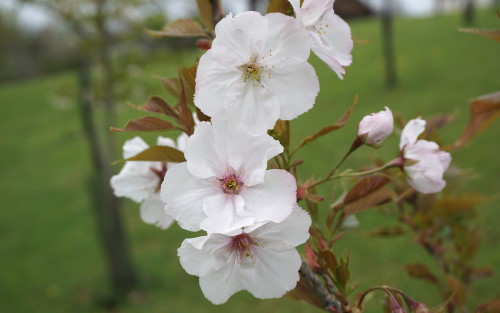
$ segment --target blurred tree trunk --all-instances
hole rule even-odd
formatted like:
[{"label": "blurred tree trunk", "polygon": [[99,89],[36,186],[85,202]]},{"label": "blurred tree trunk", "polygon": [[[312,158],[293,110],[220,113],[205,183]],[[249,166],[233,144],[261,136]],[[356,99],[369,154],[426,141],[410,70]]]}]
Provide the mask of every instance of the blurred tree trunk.
[{"label": "blurred tree trunk", "polygon": [[[104,7],[105,0],[91,1],[89,5],[96,4],[94,13],[93,20],[82,19],[78,7],[68,10],[52,1],[43,1],[39,1],[55,13],[73,30],[78,43],[78,89],[77,100],[83,132],[87,140],[91,158],[92,171],[90,175],[89,185],[92,201],[92,208],[95,218],[98,237],[102,246],[112,288],[114,301],[120,300],[122,295],[136,285],[137,281],[131,258],[119,208],[120,202],[114,195],[109,183],[112,173],[111,162],[116,146],[114,136],[105,135],[104,145],[101,139],[103,132],[108,133],[108,127],[115,124],[115,89],[110,51],[111,43],[105,22],[108,17]],[[95,85],[92,80],[92,61],[96,55],[103,69],[104,91],[101,99],[105,106],[105,125],[99,125],[96,121],[94,114],[95,99],[93,97]],[[88,29],[94,27],[94,32]]]},{"label": "blurred tree trunk", "polygon": [[92,92],[91,71],[91,62],[85,57],[81,57],[78,69],[78,105],[83,131],[87,139],[91,156],[92,169],[93,169],[89,183],[89,190],[91,194],[93,211],[96,219],[96,224],[99,238],[102,244],[110,275],[111,284],[116,295],[118,296],[133,287],[136,283],[136,277],[133,269],[126,239],[119,210],[119,201],[113,194],[109,182],[112,173],[109,160],[107,157],[100,140],[99,133],[99,129],[95,122],[92,106],[91,96]]},{"label": "blurred tree trunk", "polygon": [[[96,7],[95,24],[98,37],[98,58],[102,70],[103,80],[103,101],[105,116],[105,123],[108,127],[116,125],[116,110],[115,91],[111,53],[112,38],[106,25],[106,12],[105,12],[107,0],[97,0],[95,3]],[[116,135],[107,130],[105,133],[108,158],[111,160],[116,160],[118,147],[116,141]]]},{"label": "blurred tree trunk", "polygon": [[257,6],[258,0],[249,0],[249,10],[252,11],[257,11]]},{"label": "blurred tree trunk", "polygon": [[396,61],[395,57],[393,41],[393,23],[392,4],[392,0],[385,0],[384,8],[381,13],[382,39],[382,44],[385,66],[385,76],[386,86],[391,89],[395,87],[397,83]]},{"label": "blurred tree trunk", "polygon": [[465,24],[465,25],[469,26],[473,25],[474,21],[474,15],[475,11],[474,0],[466,0],[463,15],[463,20]]}]

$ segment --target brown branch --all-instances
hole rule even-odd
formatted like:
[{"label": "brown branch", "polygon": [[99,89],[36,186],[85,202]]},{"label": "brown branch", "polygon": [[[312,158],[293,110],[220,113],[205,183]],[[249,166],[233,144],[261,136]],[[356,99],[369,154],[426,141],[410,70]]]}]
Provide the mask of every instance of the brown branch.
[{"label": "brown branch", "polygon": [[313,289],[317,297],[322,303],[324,309],[329,312],[343,313],[342,305],[328,289],[324,285],[322,282],[305,262],[303,261],[299,272],[302,277],[306,279],[308,283]]}]

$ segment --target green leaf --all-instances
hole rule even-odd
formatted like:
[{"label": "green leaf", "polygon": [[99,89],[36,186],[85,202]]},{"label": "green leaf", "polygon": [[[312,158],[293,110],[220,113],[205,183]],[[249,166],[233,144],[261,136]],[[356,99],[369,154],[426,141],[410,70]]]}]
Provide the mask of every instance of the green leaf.
[{"label": "green leaf", "polygon": [[341,257],[337,267],[336,267],[335,271],[336,285],[343,294],[345,294],[347,290],[347,285],[349,281],[350,277],[349,264],[349,256],[345,256],[345,258]]},{"label": "green leaf", "polygon": [[278,120],[276,123],[274,128],[270,131],[270,135],[274,138],[279,141],[286,151],[288,151],[290,142],[290,121]]},{"label": "green leaf", "polygon": [[133,131],[146,132],[151,132],[171,130],[179,130],[179,128],[164,120],[154,117],[142,117],[135,120],[129,121],[125,126],[125,127],[120,129],[111,127],[110,130],[114,132],[129,132]]},{"label": "green leaf", "polygon": [[286,13],[290,6],[290,3],[287,1],[289,0],[269,0],[269,3],[267,9],[267,13],[281,13],[286,14]]},{"label": "green leaf", "polygon": [[179,19],[169,24],[165,25],[161,31],[157,31],[147,30],[148,34],[154,37],[160,38],[165,37],[199,37],[206,36],[202,26],[197,22],[193,20],[189,19]]},{"label": "green leaf", "polygon": [[147,149],[132,157],[121,161],[148,161],[171,162],[180,163],[186,161],[185,157],[183,152],[171,147],[165,146],[152,146]]},{"label": "green leaf", "polygon": [[198,9],[199,11],[199,15],[205,26],[207,30],[211,31],[211,33],[214,29],[215,22],[214,21],[213,13],[213,9],[211,4],[209,0],[197,0]]},{"label": "green leaf", "polygon": [[301,140],[300,144],[293,150],[295,151],[306,145],[327,134],[331,132],[339,129],[345,126],[349,119],[356,105],[358,100],[358,96],[356,95],[354,100],[352,104],[335,124],[332,124],[324,127],[320,130],[312,135],[306,137]]}]

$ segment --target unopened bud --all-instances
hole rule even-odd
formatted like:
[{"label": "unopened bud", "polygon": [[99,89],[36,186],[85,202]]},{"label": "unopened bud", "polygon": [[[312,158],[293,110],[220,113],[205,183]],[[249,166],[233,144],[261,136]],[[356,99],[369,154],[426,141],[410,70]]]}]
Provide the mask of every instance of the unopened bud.
[{"label": "unopened bud", "polygon": [[211,40],[203,39],[197,39],[195,45],[196,43],[196,47],[203,50],[208,50],[210,49],[212,44]]},{"label": "unopened bud", "polygon": [[384,140],[392,133],[393,129],[393,117],[392,113],[388,107],[385,107],[385,110],[365,116],[361,121],[358,126],[358,137],[362,139],[365,144],[370,145],[375,145],[379,144]]}]

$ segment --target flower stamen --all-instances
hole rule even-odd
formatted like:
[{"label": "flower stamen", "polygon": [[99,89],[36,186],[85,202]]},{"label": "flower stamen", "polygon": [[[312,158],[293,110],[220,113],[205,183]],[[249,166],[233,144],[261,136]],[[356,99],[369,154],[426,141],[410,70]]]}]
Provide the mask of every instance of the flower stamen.
[{"label": "flower stamen", "polygon": [[252,80],[253,85],[256,86],[260,86],[261,77],[262,77],[264,71],[267,67],[266,65],[262,65],[258,62],[257,57],[251,57],[248,63],[245,64],[241,66],[242,73],[242,77],[246,83],[248,80]]},{"label": "flower stamen", "polygon": [[256,258],[256,252],[255,247],[260,244],[252,238],[246,233],[242,233],[232,237],[230,242],[227,248],[229,252],[235,252],[236,254],[238,264],[242,264],[249,257],[254,265],[255,264]]},{"label": "flower stamen", "polygon": [[238,195],[240,191],[242,186],[244,186],[244,184],[240,179],[240,175],[226,171],[226,173],[223,178],[219,179],[217,179],[220,183],[220,185],[224,193],[228,195]]}]

